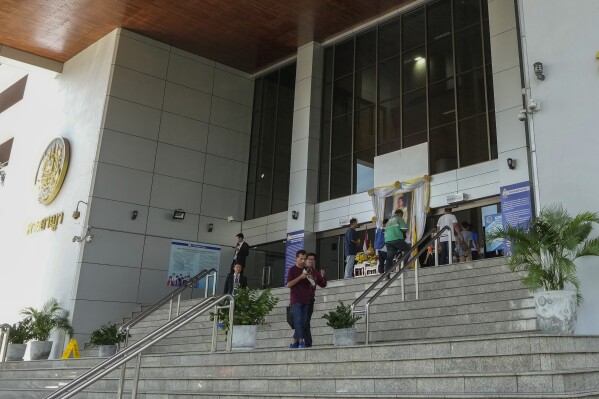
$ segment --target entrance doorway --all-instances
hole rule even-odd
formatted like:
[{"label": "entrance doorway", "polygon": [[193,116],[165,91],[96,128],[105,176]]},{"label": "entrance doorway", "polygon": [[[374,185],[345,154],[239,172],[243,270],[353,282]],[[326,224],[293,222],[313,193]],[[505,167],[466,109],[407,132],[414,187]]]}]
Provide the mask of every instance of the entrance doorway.
[{"label": "entrance doorway", "polygon": [[248,279],[248,287],[253,289],[274,288],[283,286],[285,267],[285,241],[277,241],[275,242],[258,245],[250,248],[250,253],[246,260],[246,265],[244,273]]}]

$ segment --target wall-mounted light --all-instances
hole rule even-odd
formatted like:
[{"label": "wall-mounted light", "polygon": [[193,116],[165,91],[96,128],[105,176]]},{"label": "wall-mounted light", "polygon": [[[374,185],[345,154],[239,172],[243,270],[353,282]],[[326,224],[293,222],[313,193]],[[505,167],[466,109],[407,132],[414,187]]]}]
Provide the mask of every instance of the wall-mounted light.
[{"label": "wall-mounted light", "polygon": [[293,220],[297,220],[299,217],[299,211],[294,211],[296,210],[292,211],[292,218]]},{"label": "wall-mounted light", "polygon": [[87,227],[86,234],[82,236],[74,236],[72,240],[72,242],[75,242],[80,243],[84,241],[88,242],[88,243],[92,241],[94,237],[94,235],[91,230],[91,227]]},{"label": "wall-mounted light", "polygon": [[138,216],[138,212],[137,210],[133,210],[131,214],[131,220],[136,220],[137,216]]},{"label": "wall-mounted light", "polygon": [[208,225],[208,232],[212,232],[214,227],[214,225],[215,224],[211,223],[209,224]]},{"label": "wall-mounted light", "polygon": [[73,219],[77,220],[80,216],[80,212],[79,212],[78,208],[81,203],[85,204],[86,206],[88,205],[87,202],[82,201],[78,201],[77,205],[76,206],[76,210],[74,211],[72,215]]},{"label": "wall-mounted light", "polygon": [[516,160],[515,160],[511,158],[507,158],[507,165],[510,170],[514,170],[516,167]]},{"label": "wall-mounted light", "polygon": [[538,80],[544,81],[545,79],[545,77],[543,73],[544,72],[544,68],[542,63],[540,62],[535,62],[533,65],[533,69],[536,76]]},{"label": "wall-mounted light", "polygon": [[176,209],[178,210],[174,210],[173,217],[173,219],[178,220],[183,220],[185,217],[186,212],[180,209]]}]

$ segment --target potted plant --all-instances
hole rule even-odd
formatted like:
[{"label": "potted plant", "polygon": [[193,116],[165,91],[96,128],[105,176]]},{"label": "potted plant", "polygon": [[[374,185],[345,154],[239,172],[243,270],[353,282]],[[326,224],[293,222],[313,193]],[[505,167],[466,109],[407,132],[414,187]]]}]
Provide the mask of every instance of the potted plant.
[{"label": "potted plant", "polygon": [[578,306],[582,299],[579,281],[576,274],[576,266],[574,262],[577,258],[585,256],[599,256],[599,238],[587,239],[593,228],[593,223],[599,223],[598,213],[584,212],[573,217],[560,205],[552,205],[543,209],[538,217],[525,226],[513,227],[509,225],[493,234],[491,239],[500,238],[506,239],[507,253],[511,255],[509,266],[512,271],[524,273],[523,284],[535,292],[534,299],[539,328],[545,333],[573,334],[576,324]]},{"label": "potted plant", "polygon": [[44,304],[40,310],[32,307],[27,307],[20,312],[25,317],[24,322],[30,323],[31,329],[31,336],[34,341],[31,341],[30,350],[30,356],[31,360],[43,360],[49,357],[52,347],[53,341],[47,341],[52,331],[57,330],[62,330],[71,337],[73,334],[73,329],[68,320],[68,311],[61,308],[56,299],[52,298]]},{"label": "potted plant", "polygon": [[[245,288],[240,288],[235,295],[233,328],[232,345],[233,350],[246,350],[255,348],[257,326],[267,324],[265,318],[274,308],[278,302],[278,298],[274,297],[271,293],[271,289],[259,290],[253,290]],[[222,323],[222,328],[227,332],[230,327],[228,309],[220,309],[217,316]],[[210,312],[211,319],[212,321],[217,314]]]},{"label": "potted plant", "polygon": [[26,350],[27,342],[32,338],[30,322],[25,321],[19,321],[11,326],[8,335],[8,345],[6,359],[8,361],[22,361]]},{"label": "potted plant", "polygon": [[355,327],[355,323],[362,318],[352,314],[350,305],[346,305],[341,301],[339,301],[339,305],[334,309],[321,317],[327,320],[327,326],[333,328],[333,344],[336,346],[348,346],[355,345],[357,340],[357,333]]},{"label": "potted plant", "polygon": [[126,333],[124,332],[119,333],[117,325],[113,323],[108,323],[93,331],[89,341],[92,346],[99,348],[99,357],[109,357],[115,355],[117,348],[117,344],[125,341],[126,337]]}]

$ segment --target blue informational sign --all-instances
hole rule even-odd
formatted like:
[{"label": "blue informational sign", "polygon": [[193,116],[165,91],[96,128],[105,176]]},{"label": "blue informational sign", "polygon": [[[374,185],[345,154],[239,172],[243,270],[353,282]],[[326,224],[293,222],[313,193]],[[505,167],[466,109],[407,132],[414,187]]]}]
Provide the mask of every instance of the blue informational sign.
[{"label": "blue informational sign", "polygon": [[[504,228],[508,225],[515,227],[521,226],[524,227],[528,225],[532,219],[532,211],[531,188],[529,182],[523,182],[506,186],[500,188],[501,205],[503,218],[502,227]],[[511,254],[509,242],[505,243],[507,255]]]},{"label": "blue informational sign", "polygon": [[284,286],[286,286],[287,280],[287,276],[289,269],[295,265],[296,255],[297,251],[304,248],[304,229],[299,231],[293,232],[287,234],[286,245],[285,267],[284,280]]}]

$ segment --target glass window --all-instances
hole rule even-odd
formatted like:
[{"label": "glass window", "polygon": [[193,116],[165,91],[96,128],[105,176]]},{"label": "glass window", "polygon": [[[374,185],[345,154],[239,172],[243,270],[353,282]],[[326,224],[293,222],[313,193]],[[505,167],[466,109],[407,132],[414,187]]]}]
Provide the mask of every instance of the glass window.
[{"label": "glass window", "polygon": [[403,92],[407,92],[419,88],[424,87],[426,83],[426,63],[424,46],[422,47],[404,54],[403,57]]},{"label": "glass window", "polygon": [[427,40],[431,41],[443,38],[451,35],[452,28],[451,17],[451,2],[446,0],[438,0],[427,4]]},{"label": "glass window", "polygon": [[454,123],[435,129],[431,129],[429,137],[430,147],[429,145],[430,157],[430,169],[432,174],[441,173],[450,170],[456,169],[458,165],[457,160],[456,128]]},{"label": "glass window", "polygon": [[353,97],[353,75],[350,75],[334,82],[334,90],[333,95],[334,99],[333,108],[333,117],[335,117],[346,114],[352,111]]},{"label": "glass window", "polygon": [[455,37],[456,55],[456,65],[457,73],[465,72],[479,67],[483,65],[483,54],[481,35],[480,31],[481,27],[479,23],[463,31],[456,33]]},{"label": "glass window", "polygon": [[402,51],[409,50],[424,44],[425,38],[425,26],[424,9],[423,7],[408,13],[402,16]]},{"label": "glass window", "polygon": [[334,69],[334,74],[335,78],[339,78],[349,74],[353,72],[354,66],[354,40],[353,38],[335,46]]},{"label": "glass window", "polygon": [[429,123],[431,129],[438,126],[452,122],[455,120],[455,110],[454,87],[454,79],[450,79],[445,81],[429,86]]},{"label": "glass window", "polygon": [[378,59],[383,60],[400,53],[401,51],[401,43],[400,39],[401,31],[400,18],[396,18],[380,26],[378,32]]},{"label": "glass window", "polygon": [[355,114],[354,137],[354,142],[353,147],[354,151],[358,151],[372,147],[375,145],[374,130],[374,120],[375,106],[370,106],[372,107],[362,109]]},{"label": "glass window", "polygon": [[253,115],[246,197],[246,209],[245,218],[250,219],[264,216],[286,210],[288,203],[289,178],[291,151],[291,145],[296,68],[295,64],[291,64],[260,78],[256,79],[254,94],[255,111]]},{"label": "glass window", "polygon": [[374,187],[374,148],[355,153],[354,158],[354,167],[353,171],[354,181],[354,192],[358,193],[366,191]]},{"label": "glass window", "polygon": [[484,71],[482,68],[477,70],[461,75],[456,78],[457,82],[458,112],[459,119],[463,119],[472,116],[477,115],[486,111],[485,96],[485,86]]},{"label": "glass window", "polygon": [[352,114],[349,114],[332,120],[332,140],[331,157],[337,157],[341,155],[352,154]]},{"label": "glass window", "polygon": [[369,31],[364,33],[357,36],[356,41],[356,52],[355,69],[358,70],[368,66],[373,65],[376,61],[376,31],[377,30],[373,29]]},{"label": "glass window", "polygon": [[376,101],[376,71],[374,66],[357,72],[355,73],[355,108],[358,109],[365,107],[374,105]]},{"label": "glass window", "polygon": [[454,26],[455,32],[467,26],[471,25],[475,23],[480,22],[480,0],[453,0],[454,12],[453,16],[454,20]]},{"label": "glass window", "polygon": [[452,77],[454,74],[453,49],[451,36],[448,36],[432,42],[428,44],[427,53],[429,80],[429,84]]},{"label": "glass window", "polygon": [[352,168],[352,154],[332,159],[331,162],[330,187],[330,199],[332,199],[350,195],[352,191],[352,180],[350,172]]},{"label": "glass window", "polygon": [[379,64],[379,101],[385,101],[392,98],[397,97],[400,92],[401,94],[401,59],[400,55]]},{"label": "glass window", "polygon": [[489,159],[489,144],[487,132],[487,118],[485,114],[461,121],[458,123],[459,141],[460,167],[462,167],[490,160]]},{"label": "glass window", "polygon": [[400,97],[395,99],[379,104],[378,117],[378,143],[381,144],[389,142],[400,138],[401,126],[401,101]]},{"label": "glass window", "polygon": [[321,201],[353,193],[362,189],[362,182],[370,180],[358,178],[358,170],[364,171],[369,158],[428,142],[429,146],[430,173],[439,173],[497,157],[497,148],[487,0],[431,0],[427,3],[324,50],[322,126],[326,131],[327,144],[321,144],[319,197]]},{"label": "glass window", "polygon": [[419,90],[408,93],[403,96],[403,132],[404,136],[426,131],[427,127],[426,98],[426,91],[424,88]]},{"label": "glass window", "polygon": [[319,200],[320,202],[328,200],[329,178],[329,155],[330,153],[331,123],[324,123],[321,129],[320,152],[319,179]]}]

